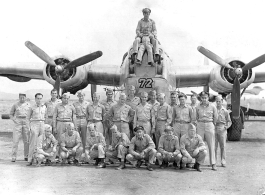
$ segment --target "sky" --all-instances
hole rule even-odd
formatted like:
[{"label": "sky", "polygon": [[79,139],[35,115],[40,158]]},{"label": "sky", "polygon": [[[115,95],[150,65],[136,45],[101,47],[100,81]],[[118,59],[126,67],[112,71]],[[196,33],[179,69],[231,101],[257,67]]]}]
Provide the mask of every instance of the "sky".
[{"label": "sky", "polygon": [[[10,0],[0,2],[0,18],[1,30],[0,43],[1,60],[0,64],[20,62],[40,62],[42,61],[24,46],[24,42],[29,40],[51,55],[59,52],[67,56],[72,60],[99,49],[103,52],[103,56],[97,60],[97,64],[113,64],[120,65],[124,53],[129,49],[135,37],[135,31],[137,23],[142,17],[142,9],[148,6],[152,11],[150,17],[155,21],[158,32],[158,38],[176,66],[197,66],[203,64],[204,57],[197,50],[197,46],[201,45],[209,49],[225,59],[231,57],[238,57],[247,63],[265,52],[264,1],[252,0],[202,0],[198,1],[194,0],[77,0],[43,0]],[[38,88],[51,89],[51,85],[44,81],[32,81],[25,83],[18,83],[2,77],[0,79],[1,84],[0,91],[14,93],[18,91]],[[257,68],[265,69],[265,64]],[[209,66],[211,69],[212,62]]]}]

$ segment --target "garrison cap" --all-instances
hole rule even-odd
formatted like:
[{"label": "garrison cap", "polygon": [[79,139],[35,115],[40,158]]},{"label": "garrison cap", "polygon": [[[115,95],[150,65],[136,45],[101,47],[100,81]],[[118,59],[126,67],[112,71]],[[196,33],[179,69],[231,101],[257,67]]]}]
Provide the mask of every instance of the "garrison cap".
[{"label": "garrison cap", "polygon": [[45,124],[44,126],[44,130],[47,131],[48,130],[52,130],[52,128],[49,124]]},{"label": "garrison cap", "polygon": [[127,88],[130,90],[135,90],[135,86],[131,85]]},{"label": "garrison cap", "polygon": [[110,129],[111,131],[116,130],[117,130],[117,126],[115,124],[111,126]]},{"label": "garrison cap", "polygon": [[106,89],[106,94],[113,94],[113,90],[109,88]]},{"label": "garrison cap", "polygon": [[201,98],[203,95],[207,95],[209,98],[209,93],[204,91],[202,91],[199,95]]},{"label": "garrison cap", "polygon": [[194,126],[191,122],[188,126],[188,130],[195,130],[196,132],[196,129],[195,124]]},{"label": "garrison cap", "polygon": [[20,96],[25,96],[26,98],[26,93],[24,93],[20,92],[19,95]]},{"label": "garrison cap", "polygon": [[62,96],[62,98],[70,98],[70,93],[68,91],[66,94],[65,92]]},{"label": "garrison cap", "polygon": [[147,8],[145,8],[141,11],[144,13],[151,13],[151,9]]},{"label": "garrison cap", "polygon": [[80,95],[86,96],[85,95],[85,93],[81,90],[80,90],[76,93],[78,97]]},{"label": "garrison cap", "polygon": [[182,93],[179,93],[178,97],[181,98],[182,97],[187,98],[186,94],[181,92]]},{"label": "garrison cap", "polygon": [[138,132],[136,131],[140,130],[144,131],[144,127],[142,126],[137,126],[134,128],[134,132]]},{"label": "garrison cap", "polygon": [[173,127],[169,126],[166,126],[165,130],[163,131],[173,131]]}]

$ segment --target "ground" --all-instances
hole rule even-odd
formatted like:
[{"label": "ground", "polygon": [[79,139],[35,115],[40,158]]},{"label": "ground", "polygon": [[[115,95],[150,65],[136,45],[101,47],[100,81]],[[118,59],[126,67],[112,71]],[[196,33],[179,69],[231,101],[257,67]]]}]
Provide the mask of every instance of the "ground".
[{"label": "ground", "polygon": [[[143,165],[139,170],[134,170],[128,165],[126,169],[121,171],[116,171],[112,166],[105,169],[96,169],[93,165],[71,166],[43,166],[38,168],[34,166],[28,168],[23,160],[23,145],[20,141],[19,150],[19,154],[16,163],[10,162],[10,155],[12,143],[12,122],[9,120],[0,120],[0,173],[1,195],[9,194],[7,195],[17,194],[15,195],[47,194],[51,195],[55,194],[59,195],[76,194],[80,195],[85,194],[116,194],[153,194],[182,194],[186,195],[195,194],[253,194],[257,195],[265,193],[265,132],[264,130],[265,118],[256,118],[253,120],[246,122],[242,137],[242,141],[238,142],[227,142],[227,168],[220,167],[220,161],[218,158],[218,172],[213,171],[207,166],[209,162],[207,157],[201,173],[193,170],[176,170],[171,167],[167,169],[162,170],[157,167],[153,172],[147,171]],[[9,106],[6,102],[2,107],[1,113]]]}]

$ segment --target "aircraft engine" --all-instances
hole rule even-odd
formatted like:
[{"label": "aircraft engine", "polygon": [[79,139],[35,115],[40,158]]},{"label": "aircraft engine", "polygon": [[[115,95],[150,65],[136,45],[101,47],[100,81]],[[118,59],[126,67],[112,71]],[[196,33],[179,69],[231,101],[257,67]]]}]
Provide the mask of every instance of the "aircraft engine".
[{"label": "aircraft engine", "polygon": [[[60,86],[64,91],[68,91],[73,94],[74,94],[79,90],[85,88],[88,84],[87,77],[85,69],[85,66],[80,66],[74,68],[64,69],[62,73],[60,74],[61,82],[61,86]],[[57,77],[57,73],[58,69],[62,66],[63,67],[67,65],[71,60],[63,55],[58,55],[60,56],[55,56],[51,58],[55,61],[56,65],[61,65],[59,66],[52,66],[48,64],[45,65],[43,71],[43,75],[45,80],[49,83],[54,86]]]},{"label": "aircraft engine", "polygon": [[235,59],[231,60],[231,59],[226,62],[234,69],[230,69],[226,67],[222,66],[218,66],[216,67],[211,71],[210,78],[209,87],[210,85],[211,89],[217,92],[224,93],[232,92],[233,87],[234,79],[237,73],[239,80],[241,89],[247,87],[254,81],[255,77],[255,72],[251,69],[242,71],[242,69],[245,65],[245,63],[239,60]]}]

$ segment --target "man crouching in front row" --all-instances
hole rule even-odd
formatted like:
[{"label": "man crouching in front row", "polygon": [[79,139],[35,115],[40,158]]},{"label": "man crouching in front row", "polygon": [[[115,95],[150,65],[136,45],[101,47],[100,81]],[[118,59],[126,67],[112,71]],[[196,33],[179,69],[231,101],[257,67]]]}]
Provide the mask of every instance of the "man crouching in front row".
[{"label": "man crouching in front row", "polygon": [[142,160],[145,160],[147,165],[147,169],[150,171],[153,171],[153,167],[152,169],[151,164],[153,164],[155,156],[156,156],[155,144],[154,143],[150,136],[148,134],[144,134],[144,129],[142,126],[138,126],[134,128],[134,132],[137,134],[132,138],[129,148],[129,153],[126,158],[129,161],[133,164],[134,168],[138,168],[141,166],[142,162]]},{"label": "man crouching in front row", "polygon": [[70,164],[74,163],[74,164],[79,166],[81,165],[79,161],[82,153],[83,149],[81,146],[81,139],[79,133],[76,131],[73,123],[69,123],[67,127],[66,126],[66,131],[61,137],[61,145],[60,143],[61,149],[61,153],[60,153],[62,160],[62,165],[66,164],[66,162],[67,160],[69,165]]},{"label": "man crouching in front row", "polygon": [[46,124],[44,126],[44,134],[40,135],[37,140],[37,155],[36,153],[37,165],[35,166],[40,166],[44,159],[46,159],[46,161],[45,165],[50,165],[53,163],[54,163],[56,155],[56,148],[58,143],[57,141],[52,134],[52,128],[50,125]]},{"label": "man crouching in front row", "polygon": [[106,144],[104,136],[103,137],[102,133],[96,131],[96,125],[93,123],[92,123],[87,126],[87,134],[85,152],[85,157],[86,161],[89,161],[91,159],[95,159],[96,161],[95,166],[96,164],[97,168],[106,168],[106,165],[104,161],[105,157],[105,150]]},{"label": "man crouching in front row", "polygon": [[162,169],[166,167],[168,167],[168,163],[173,161],[173,165],[176,169],[178,167],[176,166],[180,163],[182,156],[180,152],[179,141],[179,140],[177,136],[173,135],[173,127],[169,126],[167,126],[164,131],[165,133],[165,134],[161,136],[159,140],[158,151],[156,156],[160,166]]}]

